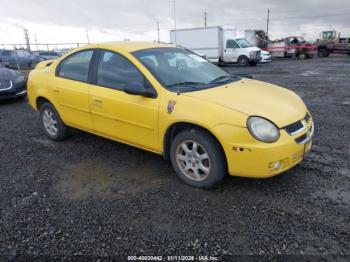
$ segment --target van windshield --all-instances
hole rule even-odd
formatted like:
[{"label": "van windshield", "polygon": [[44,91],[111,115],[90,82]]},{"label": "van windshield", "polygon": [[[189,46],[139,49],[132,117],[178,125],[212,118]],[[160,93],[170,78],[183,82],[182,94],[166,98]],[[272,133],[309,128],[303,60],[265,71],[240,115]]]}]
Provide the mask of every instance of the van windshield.
[{"label": "van windshield", "polygon": [[252,44],[248,42],[245,38],[239,38],[241,39],[236,39],[236,41],[240,46],[241,48],[245,48],[252,47]]},{"label": "van windshield", "polygon": [[240,78],[229,74],[220,68],[209,62],[205,59],[198,55],[189,51],[179,48],[153,48],[136,51],[132,53],[154,76],[164,87],[173,92],[187,92],[205,89],[215,87],[227,83],[239,80]]}]

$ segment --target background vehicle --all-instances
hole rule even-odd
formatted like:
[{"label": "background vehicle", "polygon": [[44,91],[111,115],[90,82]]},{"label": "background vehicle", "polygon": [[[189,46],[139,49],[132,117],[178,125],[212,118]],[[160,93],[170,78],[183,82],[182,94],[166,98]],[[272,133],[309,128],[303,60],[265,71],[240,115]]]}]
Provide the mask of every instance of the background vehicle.
[{"label": "background vehicle", "polygon": [[219,26],[214,27],[197,28],[174,30],[170,30],[170,40],[171,42],[184,47],[197,53],[204,55],[209,61],[223,64],[226,63],[237,63],[241,65],[249,65],[254,66],[261,60],[261,51],[258,47],[253,47],[245,38],[235,38],[232,36],[226,37],[223,28]]},{"label": "background vehicle", "polygon": [[294,57],[302,59],[311,58],[315,55],[316,51],[316,47],[310,43],[306,42],[304,38],[299,36],[290,36],[283,39],[271,41],[268,45],[267,47],[267,51],[271,52],[272,57]]},{"label": "background vehicle", "polygon": [[272,57],[294,57],[302,59],[309,58],[313,57],[316,53],[316,47],[310,43],[306,42],[304,38],[299,36],[292,36],[281,39],[271,40],[270,36],[266,34],[265,30],[245,30],[244,36],[249,42],[258,47],[270,53]]},{"label": "background vehicle", "polygon": [[20,72],[6,68],[1,64],[0,65],[0,100],[3,99],[22,97],[26,97],[26,82],[24,77]]},{"label": "background vehicle", "polygon": [[35,52],[39,57],[44,59],[45,60],[49,60],[56,59],[61,56],[61,53],[60,52],[52,51],[38,51],[36,52]]},{"label": "background vehicle", "polygon": [[270,53],[264,50],[261,50],[261,59],[260,63],[268,63],[272,61],[271,57],[272,59],[272,57]]},{"label": "background vehicle", "polygon": [[39,62],[45,60],[37,55],[33,54],[25,50],[3,50],[1,53],[1,60],[3,64],[7,67],[12,68],[17,68],[18,66],[21,68],[30,68],[34,66]]},{"label": "background vehicle", "polygon": [[350,55],[350,37],[340,37],[340,32],[338,35],[336,31],[323,31],[322,34],[322,38],[317,40],[315,44],[317,48],[317,53],[319,57],[327,57],[332,53],[337,53],[346,54]]}]

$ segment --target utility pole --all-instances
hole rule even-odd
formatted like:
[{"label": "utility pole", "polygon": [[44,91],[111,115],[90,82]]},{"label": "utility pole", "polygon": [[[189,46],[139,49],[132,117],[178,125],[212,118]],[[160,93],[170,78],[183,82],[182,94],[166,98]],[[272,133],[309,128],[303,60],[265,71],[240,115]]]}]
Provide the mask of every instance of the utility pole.
[{"label": "utility pole", "polygon": [[176,34],[176,0],[173,0],[173,12],[174,28],[174,32],[175,44],[177,43]]},{"label": "utility pole", "polygon": [[204,26],[207,27],[207,12],[204,12]]},{"label": "utility pole", "polygon": [[157,30],[158,40],[158,44],[160,41],[160,32],[159,25],[159,21],[157,21]]},{"label": "utility pole", "polygon": [[27,48],[28,51],[30,51],[30,43],[29,39],[28,30],[26,29],[24,29],[24,35]]},{"label": "utility pole", "polygon": [[269,29],[270,15],[270,11],[268,8],[267,19],[267,27],[266,32],[268,36],[269,33]]},{"label": "utility pole", "polygon": [[90,43],[89,33],[87,28],[85,28],[86,30],[86,35],[88,43],[89,45]]},{"label": "utility pole", "polygon": [[37,52],[39,50],[38,45],[36,33],[34,36],[37,49]]}]

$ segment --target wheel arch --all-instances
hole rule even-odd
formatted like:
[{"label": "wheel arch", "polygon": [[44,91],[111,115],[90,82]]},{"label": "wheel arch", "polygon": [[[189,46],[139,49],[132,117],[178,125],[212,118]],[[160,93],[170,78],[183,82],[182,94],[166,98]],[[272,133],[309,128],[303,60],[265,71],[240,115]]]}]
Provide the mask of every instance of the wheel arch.
[{"label": "wheel arch", "polygon": [[200,125],[188,122],[177,122],[172,124],[167,128],[163,140],[163,157],[167,160],[171,159],[170,158],[170,148],[171,142],[176,135],[182,131],[188,129],[199,129],[205,132],[209,135],[214,138],[220,147],[225,158],[227,164],[227,160],[225,152],[223,147],[216,135],[208,129]]},{"label": "wheel arch", "polygon": [[40,108],[43,104],[47,102],[51,104],[53,103],[50,100],[43,96],[38,96],[35,101],[35,105],[37,110],[40,110]]}]

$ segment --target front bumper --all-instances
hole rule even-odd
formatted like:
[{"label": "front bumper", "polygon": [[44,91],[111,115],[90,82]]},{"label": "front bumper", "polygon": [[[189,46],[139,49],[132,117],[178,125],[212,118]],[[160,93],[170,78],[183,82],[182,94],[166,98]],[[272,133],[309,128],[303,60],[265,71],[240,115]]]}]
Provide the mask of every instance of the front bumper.
[{"label": "front bumper", "polygon": [[[311,119],[304,131],[292,136],[287,133],[284,129],[280,129],[280,139],[274,143],[263,143],[256,140],[251,136],[247,128],[222,125],[216,127],[215,132],[224,136],[229,139],[225,139],[227,143],[220,143],[223,145],[227,160],[229,174],[233,176],[238,176],[256,178],[268,178],[279,174],[293,167],[302,161],[304,157],[311,149],[314,131],[313,122]],[[307,138],[297,142],[296,139],[304,135]]]},{"label": "front bumper", "polygon": [[18,85],[13,85],[13,87],[11,89],[3,90],[0,89],[0,100],[9,99],[15,98],[22,97],[26,96],[27,92],[26,88],[26,84],[24,83],[22,83]]},{"label": "front bumper", "polygon": [[271,56],[272,55],[263,55],[261,60],[260,63],[267,63],[272,61]]}]

